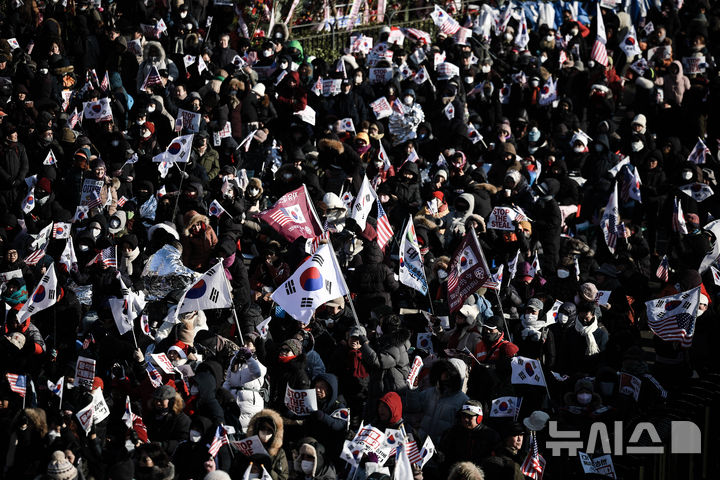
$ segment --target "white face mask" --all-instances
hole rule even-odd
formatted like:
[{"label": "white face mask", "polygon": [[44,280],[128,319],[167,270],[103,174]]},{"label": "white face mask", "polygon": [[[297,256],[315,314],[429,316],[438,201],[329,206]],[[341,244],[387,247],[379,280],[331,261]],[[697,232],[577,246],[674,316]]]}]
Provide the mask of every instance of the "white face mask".
[{"label": "white face mask", "polygon": [[538,87],[539,85],[539,80],[531,80],[531,86],[534,87]]},{"label": "white face mask", "polygon": [[546,41],[549,42],[553,42],[555,38],[553,35],[547,35],[546,37]]},{"label": "white face mask", "polygon": [[146,129],[147,130],[144,130],[142,135],[144,139],[145,138],[149,138],[152,134],[152,132],[151,131]]},{"label": "white face mask", "polygon": [[465,82],[466,83],[470,84],[474,82],[474,77],[470,76],[464,78]]},{"label": "white face mask", "polygon": [[280,64],[280,68],[284,70],[288,68],[288,63],[286,62],[281,62]]},{"label": "white face mask", "polygon": [[638,152],[642,150],[643,148],[643,142],[633,142],[632,141],[631,146],[633,152]]},{"label": "white face mask", "polygon": [[264,443],[268,442],[272,437],[274,435],[270,432],[266,431],[260,431],[258,434],[259,439]]},{"label": "white face mask", "polygon": [[273,55],[273,50],[271,49],[265,49],[267,50],[263,50],[263,55],[266,59],[267,58]]},{"label": "white face mask", "polygon": [[690,171],[683,171],[682,174],[682,178],[687,181],[689,181],[692,177],[692,172]]},{"label": "white face mask", "polygon": [[586,405],[590,403],[592,399],[592,394],[588,393],[579,393],[581,394],[577,394],[577,401],[582,405]]},{"label": "white face mask", "polygon": [[202,436],[200,432],[193,430],[192,429],[189,433],[189,438],[191,442],[195,443],[199,442]]},{"label": "white face mask", "polygon": [[145,124],[146,120],[144,119],[138,119],[136,123],[139,125],[141,125]]},{"label": "white face mask", "polygon": [[252,188],[249,190],[250,195],[254,197],[258,195],[260,191],[258,190],[260,189]]},{"label": "white face mask", "polygon": [[559,269],[558,268],[557,273],[558,278],[563,279],[568,278],[569,276],[569,271],[565,269]]},{"label": "white face mask", "polygon": [[49,200],[49,196],[46,196],[42,198],[37,198],[37,202],[41,205],[44,205]]},{"label": "white face mask", "polygon": [[306,474],[311,474],[314,466],[314,462],[312,461],[303,460],[302,462],[301,460],[301,470]]},{"label": "white face mask", "polygon": [[184,11],[180,13],[180,17],[183,18],[183,19],[187,17],[187,13],[188,12]]},{"label": "white face mask", "polygon": [[151,105],[149,106],[148,106],[147,110],[149,113],[153,113],[156,109],[155,105]]},{"label": "white face mask", "polygon": [[562,323],[563,324],[567,323],[568,319],[569,319],[568,315],[562,313],[558,313],[556,318],[558,322]]},{"label": "white face mask", "polygon": [[415,99],[411,96],[406,96],[404,99],[404,103],[409,106],[410,106],[413,104],[414,100]]},{"label": "white face mask", "polygon": [[481,71],[484,73],[489,73],[491,70],[491,66],[489,65],[484,65],[481,67]]},{"label": "white face mask", "polygon": [[583,146],[576,146],[573,148],[574,152],[579,153],[583,153],[585,151],[585,147]]},{"label": "white face mask", "polygon": [[534,313],[528,313],[530,314],[525,314],[525,317],[526,323],[531,324],[536,323],[538,319],[538,314]]},{"label": "white face mask", "polygon": [[579,30],[577,29],[572,29],[571,32],[572,36],[576,36],[579,32]]},{"label": "white face mask", "polygon": [[505,40],[507,41],[511,41],[513,39],[513,35],[510,33],[506,33],[504,36]]},{"label": "white face mask", "polygon": [[93,228],[91,231],[92,236],[95,238],[99,237],[99,236],[101,233],[101,229],[99,228]]},{"label": "white face mask", "polygon": [[384,194],[381,194],[380,197],[381,203],[387,203],[389,200],[389,196]]},{"label": "white face mask", "polygon": [[437,272],[438,278],[441,280],[445,280],[448,276],[448,275],[447,271],[443,269],[439,269]]}]

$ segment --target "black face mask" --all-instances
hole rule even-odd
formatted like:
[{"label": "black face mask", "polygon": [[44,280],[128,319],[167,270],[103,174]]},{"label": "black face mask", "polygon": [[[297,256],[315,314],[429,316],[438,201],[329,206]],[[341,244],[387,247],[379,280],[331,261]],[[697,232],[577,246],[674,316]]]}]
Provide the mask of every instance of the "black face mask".
[{"label": "black face mask", "polygon": [[499,339],[502,333],[498,332],[488,332],[482,334],[482,338],[484,342],[488,345],[492,345],[496,343]]}]

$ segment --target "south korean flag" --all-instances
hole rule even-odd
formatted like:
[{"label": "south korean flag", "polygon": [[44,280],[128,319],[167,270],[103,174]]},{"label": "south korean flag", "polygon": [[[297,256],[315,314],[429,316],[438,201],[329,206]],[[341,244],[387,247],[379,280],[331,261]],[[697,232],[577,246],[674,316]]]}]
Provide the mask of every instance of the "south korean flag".
[{"label": "south korean flag", "polygon": [[276,289],[271,298],[290,315],[304,324],[308,324],[316,309],[320,306],[331,300],[347,295],[348,291],[341,271],[330,244],[324,244],[317,250],[315,254],[304,262],[285,283]]}]

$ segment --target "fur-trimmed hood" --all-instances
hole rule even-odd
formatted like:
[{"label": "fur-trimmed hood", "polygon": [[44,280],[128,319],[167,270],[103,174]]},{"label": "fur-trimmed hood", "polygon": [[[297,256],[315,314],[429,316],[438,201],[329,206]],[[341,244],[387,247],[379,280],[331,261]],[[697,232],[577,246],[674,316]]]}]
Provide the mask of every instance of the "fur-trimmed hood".
[{"label": "fur-trimmed hood", "polygon": [[48,431],[47,418],[46,413],[43,409],[37,408],[27,408],[23,410],[29,420],[29,425],[38,432],[41,438],[45,437]]},{"label": "fur-trimmed hood", "polygon": [[344,153],[344,145],[341,141],[325,138],[318,141],[317,147],[319,153],[334,153],[338,155]]},{"label": "fur-trimmed hood", "polygon": [[200,223],[203,223],[207,226],[211,225],[207,216],[201,214],[194,210],[190,210],[184,214],[184,220],[185,226],[183,232],[185,236],[188,236],[193,225]]},{"label": "fur-trimmed hood", "polygon": [[434,231],[438,229],[438,225],[433,221],[424,215],[418,215],[413,218],[414,225],[415,223],[416,228],[424,228],[430,231]]},{"label": "fur-trimmed hood", "polygon": [[284,429],[282,418],[279,413],[271,409],[263,409],[252,417],[248,425],[247,435],[250,436],[257,435],[259,430],[259,425],[262,420],[268,420],[272,422],[274,426],[274,433],[272,438],[270,444],[265,447],[271,457],[274,457],[282,447],[283,443]]},{"label": "fur-trimmed hood", "polygon": [[[160,42],[156,41],[148,41],[143,47],[143,61],[146,62],[152,63],[155,65],[166,64],[166,54],[164,49]],[[152,55],[158,57],[158,60],[154,62],[151,62]]]},{"label": "fur-trimmed hood", "polygon": [[479,183],[474,186],[474,190],[476,190],[480,191],[484,190],[490,193],[491,195],[495,195],[499,190],[499,188],[494,185],[487,183]]}]

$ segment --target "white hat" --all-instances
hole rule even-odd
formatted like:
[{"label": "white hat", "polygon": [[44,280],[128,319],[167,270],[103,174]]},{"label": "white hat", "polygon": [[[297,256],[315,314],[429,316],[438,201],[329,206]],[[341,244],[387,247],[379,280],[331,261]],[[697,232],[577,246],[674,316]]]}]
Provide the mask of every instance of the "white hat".
[{"label": "white hat", "polygon": [[474,305],[469,305],[465,304],[460,308],[459,313],[461,314],[471,321],[475,320],[479,312],[479,308]]},{"label": "white hat", "polygon": [[252,91],[261,97],[265,95],[266,88],[264,84],[262,83],[257,83],[254,87],[253,85]]},{"label": "white hat", "polygon": [[177,346],[173,345],[168,349],[168,353],[172,351],[175,351],[181,359],[187,359],[187,355],[186,354],[182,349]]},{"label": "white hat", "polygon": [[545,428],[550,417],[548,414],[542,411],[536,410],[531,413],[531,415],[523,420],[523,424],[531,431],[539,431]]}]

